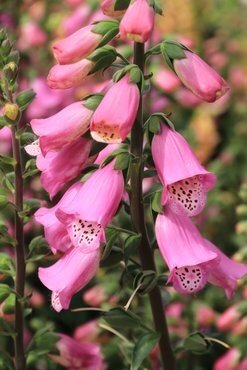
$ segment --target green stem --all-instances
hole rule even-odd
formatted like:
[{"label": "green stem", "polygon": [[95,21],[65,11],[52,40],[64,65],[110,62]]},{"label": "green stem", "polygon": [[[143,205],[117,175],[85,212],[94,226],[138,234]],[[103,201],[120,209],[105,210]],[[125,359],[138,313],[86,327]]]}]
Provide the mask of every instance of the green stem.
[{"label": "green stem", "polygon": [[[142,98],[140,102],[137,115],[136,120],[131,132],[131,152],[135,158],[132,160],[131,175],[131,182],[130,203],[131,217],[134,230],[142,235],[142,238],[139,250],[140,258],[143,271],[144,270],[151,270],[156,271],[153,253],[151,249],[146,229],[142,193],[143,158],[143,117]],[[160,291],[157,285],[149,294],[149,297],[156,331],[161,333],[161,338],[159,342],[160,352],[164,370],[175,370],[175,361],[170,342],[168,330]],[[144,72],[144,44],[140,43],[134,43],[134,64],[138,65],[142,72]]]}]

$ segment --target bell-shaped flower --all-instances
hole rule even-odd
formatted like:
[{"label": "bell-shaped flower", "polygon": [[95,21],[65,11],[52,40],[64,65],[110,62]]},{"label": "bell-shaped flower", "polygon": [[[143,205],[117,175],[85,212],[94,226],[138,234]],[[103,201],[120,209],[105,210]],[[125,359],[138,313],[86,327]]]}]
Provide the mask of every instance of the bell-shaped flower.
[{"label": "bell-shaped flower", "polygon": [[220,262],[217,267],[217,269],[211,271],[209,275],[209,282],[219,287],[223,288],[228,299],[232,298],[237,286],[237,281],[247,275],[247,264],[240,263],[233,260],[228,257],[220,250],[213,244],[209,240],[205,240],[209,249],[214,252],[217,253],[220,258]]},{"label": "bell-shaped flower", "polygon": [[214,364],[213,370],[236,370],[240,368],[238,366],[240,361],[241,356],[241,352],[237,349],[238,348],[232,347],[225,353],[220,357],[218,358]]},{"label": "bell-shaped flower", "polygon": [[99,266],[100,258],[100,248],[94,250],[89,253],[84,253],[83,248],[78,248],[72,247],[54,264],[52,266],[45,268],[39,268],[38,273],[39,278],[46,287],[52,291],[51,302],[54,309],[59,312],[63,309],[68,309],[72,296],[88,284],[88,283],[94,276]]},{"label": "bell-shaped flower", "polygon": [[197,292],[203,288],[207,282],[212,269],[217,268],[218,258],[217,253],[212,251],[208,247],[207,242],[203,239],[196,227],[190,219],[185,216],[179,216],[173,212],[167,207],[164,213],[157,216],[155,227],[155,231],[158,244],[161,253],[170,271],[169,282],[172,282],[175,289],[182,294],[188,294]]},{"label": "bell-shaped flower", "polygon": [[201,165],[185,139],[177,132],[170,129],[167,125],[161,124],[160,132],[154,136],[152,143],[152,155],[158,175],[163,186],[162,201],[163,205],[167,203],[172,210],[178,214],[192,216],[198,215],[204,207],[206,202],[206,194],[214,185],[216,181],[216,177],[213,173],[209,172]]},{"label": "bell-shaped flower", "polygon": [[58,193],[67,182],[73,179],[80,174],[81,171],[85,168],[88,159],[92,144],[92,141],[84,138],[80,138],[65,147],[61,150],[57,152],[53,151],[48,152],[45,157],[41,154],[37,156],[36,164],[37,168],[41,171],[41,183],[44,188],[49,194],[51,199]]},{"label": "bell-shaped flower", "polygon": [[136,84],[131,82],[128,74],[127,74],[110,88],[95,111],[90,124],[91,135],[96,141],[108,143],[119,143],[123,141],[131,130],[135,120],[138,108],[140,96],[139,90]]},{"label": "bell-shaped flower", "polygon": [[174,59],[173,63],[174,69],[176,73],[185,86],[193,92],[197,96],[201,99],[207,102],[213,102],[218,99],[226,93],[229,89],[229,87],[224,79],[213,69],[197,55],[192,52],[188,50],[183,50],[186,58],[178,59]]},{"label": "bell-shaped flower", "polygon": [[145,43],[151,36],[153,30],[154,22],[154,11],[153,7],[148,4],[147,0],[135,0],[127,9],[120,23],[120,34],[121,38],[126,39],[132,40],[136,42]]},{"label": "bell-shaped flower", "polygon": [[89,123],[93,112],[84,106],[82,102],[76,102],[71,104],[57,113],[47,118],[43,119],[35,119],[31,120],[30,124],[35,134],[39,136],[39,144],[44,155],[49,151],[54,150],[60,149],[69,144],[77,139],[87,131],[89,127]]},{"label": "bell-shaped flower", "polygon": [[56,212],[56,215],[61,222],[65,224],[73,245],[76,247],[82,247],[85,253],[98,248],[101,241],[104,242],[105,238],[104,229],[114,216],[118,208],[124,192],[124,181],[122,172],[118,170],[114,170],[114,161],[104,167],[95,171],[84,184],[81,190],[78,194],[78,202],[76,210],[68,211],[65,212],[58,208]]},{"label": "bell-shaped flower", "polygon": [[59,41],[54,44],[53,49],[54,55],[57,60],[59,64],[70,64],[75,62],[88,56],[99,44],[102,38],[100,34],[93,32],[94,25],[89,25],[82,28],[77,31],[64,39]]},{"label": "bell-shaped flower", "polygon": [[83,185],[83,182],[76,182],[65,192],[63,196],[60,200],[54,207],[50,208],[42,207],[36,211],[35,216],[34,214],[35,220],[44,226],[44,235],[51,248],[51,249],[54,254],[58,251],[65,252],[72,247],[72,243],[66,229],[65,225],[59,221],[55,214],[56,210],[59,208],[65,211],[68,209],[72,210],[78,202],[77,196]]},{"label": "bell-shaped flower", "polygon": [[82,59],[75,63],[63,65],[58,64],[52,67],[48,74],[47,81],[48,86],[53,89],[65,89],[77,86],[84,82],[87,78],[91,69],[93,68],[94,64],[93,62],[87,59]]},{"label": "bell-shaped flower", "polygon": [[70,370],[84,370],[82,369],[91,370],[102,370],[105,368],[104,363],[103,356],[99,345],[92,343],[81,343],[74,339],[66,335],[62,334],[58,334],[59,338],[56,344],[56,347],[59,353],[50,355],[49,356],[54,362],[65,367]]}]

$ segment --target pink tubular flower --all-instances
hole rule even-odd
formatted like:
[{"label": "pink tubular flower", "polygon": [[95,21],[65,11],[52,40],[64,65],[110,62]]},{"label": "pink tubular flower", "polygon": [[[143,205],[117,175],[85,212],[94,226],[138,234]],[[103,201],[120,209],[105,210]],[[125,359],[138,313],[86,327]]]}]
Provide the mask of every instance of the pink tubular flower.
[{"label": "pink tubular flower", "polygon": [[147,41],[151,36],[153,30],[154,22],[154,11],[153,7],[149,6],[147,0],[135,0],[127,9],[120,23],[120,34],[121,38],[133,40],[133,41],[143,43]]},{"label": "pink tubular flower", "polygon": [[83,247],[84,252],[86,253],[98,248],[101,241],[105,241],[104,229],[114,216],[117,210],[123,195],[124,189],[124,182],[122,172],[114,169],[114,161],[106,166],[94,172],[88,180],[84,184],[81,190],[78,194],[78,202],[76,210],[68,211],[65,212],[59,208],[56,212],[56,215],[60,221],[66,225],[68,233],[71,239],[72,243],[75,247]]},{"label": "pink tubular flower", "polygon": [[218,99],[227,92],[229,88],[225,80],[215,71],[207,64],[197,55],[185,49],[184,51],[186,58],[180,59],[175,59],[173,63],[175,71],[178,76],[186,87],[190,89],[193,93],[201,99],[207,102],[213,102]]},{"label": "pink tubular flower", "polygon": [[215,245],[208,241],[206,241],[209,249],[214,252],[218,254],[220,258],[220,262],[216,269],[211,271],[209,277],[209,282],[219,287],[223,288],[228,299],[232,297],[236,289],[237,285],[237,280],[243,278],[247,273],[247,265],[234,261],[229,258],[215,246]]},{"label": "pink tubular flower", "polygon": [[74,339],[66,335],[62,334],[58,334],[60,338],[56,345],[60,355],[50,355],[50,357],[54,362],[59,364],[65,367],[70,370],[84,370],[82,369],[91,370],[102,370],[105,368],[102,354],[99,345],[92,343],[80,343]]},{"label": "pink tubular flower", "polygon": [[68,234],[66,228],[63,223],[58,220],[55,214],[56,210],[59,208],[63,210],[72,209],[78,201],[77,196],[83,185],[81,182],[77,182],[70,187],[65,193],[58,203],[53,207],[49,209],[45,207],[41,207],[35,214],[35,220],[44,226],[44,232],[45,238],[49,244],[53,253],[55,253],[58,251],[65,252],[72,247],[72,244]]},{"label": "pink tubular flower", "polygon": [[56,195],[59,190],[69,181],[78,176],[85,167],[88,159],[92,144],[92,141],[87,139],[79,138],[58,152],[48,152],[44,158],[42,154],[38,155],[36,162],[37,168],[42,172],[41,177],[41,183],[44,188],[49,194],[51,199]]},{"label": "pink tubular flower", "polygon": [[215,175],[207,171],[200,163],[184,138],[178,133],[170,129],[167,125],[161,124],[161,128],[159,134],[155,135],[152,142],[152,153],[154,162],[160,179],[164,187],[162,195],[162,204],[168,203],[169,207],[175,212],[182,215],[194,216],[201,212],[205,205],[206,201],[206,194],[214,185],[216,181]]},{"label": "pink tubular flower", "polygon": [[76,248],[72,247],[54,264],[47,268],[39,268],[38,273],[39,278],[46,287],[52,291],[51,302],[54,309],[59,312],[63,309],[68,309],[72,296],[88,284],[88,283],[94,276],[99,266],[100,258],[100,248],[94,250],[89,253],[84,253],[83,248]]},{"label": "pink tubular flower", "polygon": [[85,107],[82,102],[76,102],[71,104],[62,110],[55,114],[45,119],[35,119],[31,120],[30,124],[35,134],[39,136],[39,143],[44,156],[48,151],[60,149],[76,140],[88,130],[89,126],[90,119],[93,112]]},{"label": "pink tubular flower", "polygon": [[160,251],[170,270],[169,282],[172,282],[175,289],[182,294],[187,294],[194,293],[202,289],[207,282],[210,271],[214,268],[218,262],[217,254],[209,249],[207,248],[207,244],[200,234],[193,223],[189,218],[177,215],[168,208],[164,214],[159,214],[156,220],[155,229],[156,236]]},{"label": "pink tubular flower", "polygon": [[127,74],[110,88],[97,108],[94,113],[90,125],[91,135],[96,141],[108,143],[120,143],[126,138],[132,127],[137,113],[140,96],[139,89],[135,83],[131,83],[128,75]]},{"label": "pink tubular flower", "polygon": [[59,64],[68,64],[76,62],[79,60],[84,58],[90,54],[99,44],[102,38],[102,35],[92,32],[94,25],[90,25],[80,29],[71,35],[64,39],[59,41],[54,44],[53,49],[54,55],[57,60]]},{"label": "pink tubular flower", "polygon": [[52,67],[49,73],[47,78],[47,82],[49,87],[55,89],[65,89],[80,85],[80,84],[86,80],[90,71],[94,65],[94,63],[86,59],[84,59],[72,64],[62,65],[58,64]]}]

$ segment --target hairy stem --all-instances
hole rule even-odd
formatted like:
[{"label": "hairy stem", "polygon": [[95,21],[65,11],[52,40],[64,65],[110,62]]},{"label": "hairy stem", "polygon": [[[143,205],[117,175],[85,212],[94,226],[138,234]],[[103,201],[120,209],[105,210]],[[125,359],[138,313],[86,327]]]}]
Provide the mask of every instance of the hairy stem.
[{"label": "hairy stem", "polygon": [[[24,347],[23,339],[24,333],[24,309],[23,304],[20,300],[20,298],[24,297],[25,279],[25,259],[24,242],[23,221],[19,214],[23,209],[23,183],[22,160],[19,139],[16,138],[16,131],[18,128],[19,119],[11,128],[12,134],[12,144],[13,156],[16,162],[14,170],[15,180],[14,178],[15,192],[15,238],[17,242],[16,247],[16,266],[15,289],[16,294],[15,315],[15,366],[16,370],[25,370],[26,366]],[[13,103],[13,98],[10,90],[6,89],[10,103]]]},{"label": "hairy stem", "polygon": [[[132,224],[136,232],[141,234],[142,238],[139,250],[140,258],[143,271],[144,270],[151,270],[156,271],[153,253],[151,249],[146,229],[145,222],[142,192],[143,156],[142,158],[143,144],[143,117],[142,98],[141,98],[135,123],[132,129],[131,136],[131,152],[134,157],[131,170],[131,183],[130,204]],[[160,352],[164,370],[175,370],[175,361],[170,342],[169,335],[160,291],[157,285],[149,294],[149,297],[156,331],[161,333],[161,338],[159,342]],[[138,43],[134,43],[134,62],[144,73],[144,44]]]}]

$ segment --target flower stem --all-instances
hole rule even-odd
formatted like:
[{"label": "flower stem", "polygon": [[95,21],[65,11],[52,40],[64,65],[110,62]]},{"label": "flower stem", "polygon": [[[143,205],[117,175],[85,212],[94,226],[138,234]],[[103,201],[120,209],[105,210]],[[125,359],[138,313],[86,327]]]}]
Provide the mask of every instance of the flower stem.
[{"label": "flower stem", "polygon": [[[141,98],[135,123],[131,132],[131,152],[135,158],[132,160],[131,175],[130,206],[132,223],[135,231],[142,235],[139,251],[142,268],[144,270],[151,270],[156,271],[153,253],[151,249],[146,229],[145,222],[142,192],[143,159],[143,117],[142,98]],[[149,297],[156,331],[161,333],[161,337],[159,344],[160,352],[164,370],[175,370],[175,361],[170,342],[168,330],[160,291],[158,285],[149,293]],[[144,72],[144,44],[140,43],[134,43],[134,64],[138,65],[142,72]]]},{"label": "flower stem", "polygon": [[23,304],[18,297],[24,297],[25,277],[25,260],[23,226],[23,221],[17,212],[21,212],[23,209],[23,183],[22,172],[21,155],[19,141],[15,135],[15,129],[16,128],[12,127],[12,138],[13,156],[16,161],[15,170],[15,203],[16,207],[15,214],[15,237],[17,242],[16,249],[16,272],[15,289],[17,294],[16,298],[15,315],[15,330],[16,334],[15,341],[15,364],[16,370],[25,370],[25,358],[23,338],[24,330],[24,309]]}]

